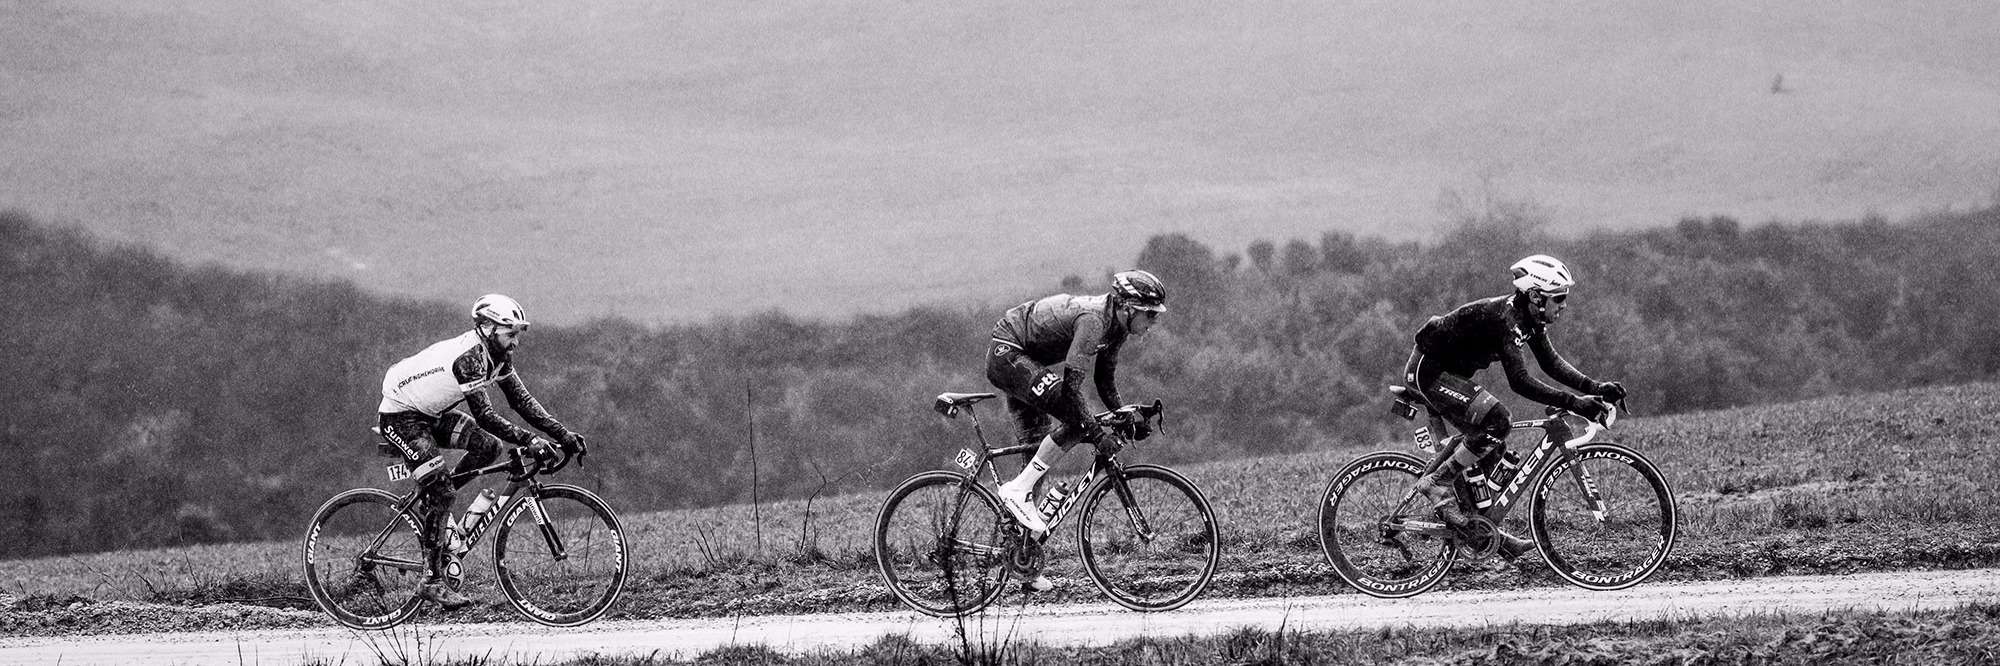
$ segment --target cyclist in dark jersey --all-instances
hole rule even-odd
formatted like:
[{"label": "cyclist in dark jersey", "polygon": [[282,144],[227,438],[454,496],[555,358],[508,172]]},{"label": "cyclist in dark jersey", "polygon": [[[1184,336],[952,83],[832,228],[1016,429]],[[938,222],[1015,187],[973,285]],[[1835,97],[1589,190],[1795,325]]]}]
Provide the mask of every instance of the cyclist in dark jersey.
[{"label": "cyclist in dark jersey", "polygon": [[448,519],[457,486],[447,481],[440,447],[466,450],[455,470],[467,471],[493,463],[500,450],[499,440],[527,447],[537,456],[552,455],[551,442],[501,417],[487,400],[484,388],[497,383],[512,409],[544,433],[554,436],[564,450],[582,452],[586,439],[557,421],[528,391],[513,368],[511,354],[529,324],[519,303],[505,296],[492,293],[477,300],[472,311],[475,329],[435,344],[393,365],[385,376],[378,413],[383,437],[400,450],[421,494],[418,505],[422,526],[418,538],[429,559],[430,575],[419,593],[449,610],[472,603],[457,590],[462,575],[458,559],[462,547]]},{"label": "cyclist in dark jersey", "polygon": [[[1053,463],[1078,442],[1101,443],[1103,434],[1083,396],[1083,385],[1092,383],[1099,398],[1109,410],[1123,405],[1115,381],[1118,353],[1128,337],[1143,335],[1165,309],[1166,292],[1161,280],[1147,271],[1131,270],[1113,274],[1110,293],[1087,296],[1058,294],[1025,303],[1008,310],[994,326],[987,368],[987,379],[1004,394],[1007,407],[1015,419],[1020,443],[1040,441],[1040,448],[1018,476],[998,488],[1003,505],[1029,530],[1039,533],[1048,529],[1032,498],[1034,487]],[[1027,584],[1031,589],[1048,590],[1048,579],[1039,575]],[[1151,434],[1142,421],[1139,439]]]},{"label": "cyclist in dark jersey", "polygon": [[[1553,349],[1546,328],[1560,317],[1574,280],[1562,262],[1543,254],[1526,257],[1512,266],[1514,293],[1467,303],[1442,316],[1433,317],[1417,332],[1415,348],[1405,371],[1404,383],[1421,392],[1434,408],[1463,433],[1464,445],[1456,449],[1452,458],[1418,483],[1421,491],[1434,502],[1439,517],[1456,529],[1470,522],[1453,489],[1453,475],[1462,473],[1468,482],[1496,491],[1504,486],[1513,466],[1505,451],[1512,418],[1505,406],[1471,379],[1496,360],[1501,363],[1510,388],[1525,398],[1571,411],[1593,419],[1602,419],[1609,403],[1624,399],[1624,388],[1615,382],[1597,382],[1576,369]],[[1496,529],[1499,554],[1511,561],[1532,546],[1528,541]],[[1582,394],[1551,386],[1530,375],[1526,357],[1530,351],[1545,374]],[[1546,435],[1561,442],[1570,439],[1570,430],[1561,420],[1551,420]]]}]

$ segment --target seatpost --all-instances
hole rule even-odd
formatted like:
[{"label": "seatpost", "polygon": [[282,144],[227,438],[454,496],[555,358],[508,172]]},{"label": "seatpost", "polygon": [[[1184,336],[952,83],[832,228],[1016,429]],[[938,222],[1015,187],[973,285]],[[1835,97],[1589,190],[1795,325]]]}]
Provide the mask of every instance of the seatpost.
[{"label": "seatpost", "polygon": [[983,451],[991,448],[987,443],[983,435],[983,430],[977,416],[975,406],[966,404],[965,409],[966,413],[971,422],[976,438],[980,443]]}]

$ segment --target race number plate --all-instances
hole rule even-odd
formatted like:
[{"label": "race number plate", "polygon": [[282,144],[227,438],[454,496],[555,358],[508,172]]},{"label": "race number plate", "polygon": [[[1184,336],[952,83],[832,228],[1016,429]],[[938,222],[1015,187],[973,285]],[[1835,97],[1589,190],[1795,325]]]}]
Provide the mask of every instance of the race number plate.
[{"label": "race number plate", "polygon": [[969,449],[961,449],[955,457],[955,463],[962,468],[967,469],[973,469],[977,462],[977,456]]},{"label": "race number plate", "polygon": [[1432,440],[1429,428],[1426,426],[1416,428],[1413,433],[1416,444],[1420,449],[1427,451],[1435,452],[1435,446]]},{"label": "race number plate", "polygon": [[398,463],[386,465],[386,471],[391,481],[402,481],[410,477],[410,472],[404,464]]}]

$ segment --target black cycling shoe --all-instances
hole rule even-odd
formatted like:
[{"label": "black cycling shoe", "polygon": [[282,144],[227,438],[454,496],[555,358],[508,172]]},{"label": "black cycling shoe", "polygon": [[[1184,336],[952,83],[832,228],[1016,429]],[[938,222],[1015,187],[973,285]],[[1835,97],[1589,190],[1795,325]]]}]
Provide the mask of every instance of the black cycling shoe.
[{"label": "black cycling shoe", "polygon": [[1515,536],[1504,531],[1497,531],[1495,537],[1499,542],[1495,553],[1505,561],[1512,562],[1535,548],[1533,542],[1523,538]]},{"label": "black cycling shoe", "polygon": [[1419,480],[1418,492],[1433,502],[1433,507],[1439,517],[1447,526],[1456,530],[1464,529],[1471,521],[1460,505],[1454,488],[1457,474],[1452,465],[1444,465]]}]

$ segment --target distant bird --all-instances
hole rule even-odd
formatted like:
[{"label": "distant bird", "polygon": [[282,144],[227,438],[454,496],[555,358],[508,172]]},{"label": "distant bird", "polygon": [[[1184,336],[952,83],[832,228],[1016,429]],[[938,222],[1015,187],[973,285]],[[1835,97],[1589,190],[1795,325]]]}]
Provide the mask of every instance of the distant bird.
[{"label": "distant bird", "polygon": [[1781,72],[1773,77],[1770,87],[1771,94],[1782,94],[1790,92],[1784,85],[1784,78]]}]

